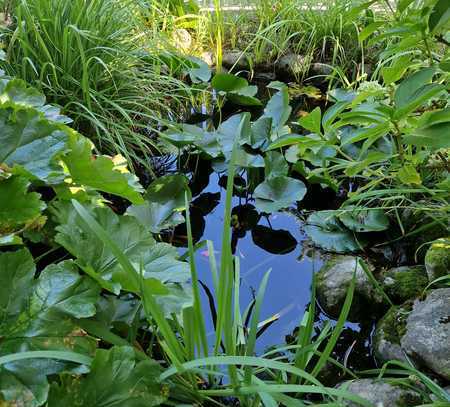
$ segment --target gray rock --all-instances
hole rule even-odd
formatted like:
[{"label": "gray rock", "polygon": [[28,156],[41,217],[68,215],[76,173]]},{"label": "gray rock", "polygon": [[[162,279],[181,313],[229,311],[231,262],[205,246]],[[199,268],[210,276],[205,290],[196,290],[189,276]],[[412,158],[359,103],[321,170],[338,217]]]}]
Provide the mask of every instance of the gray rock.
[{"label": "gray rock", "polygon": [[398,304],[401,304],[410,299],[414,299],[421,294],[428,284],[428,277],[424,266],[407,266],[392,268],[382,273],[381,284],[385,292],[390,298],[393,301]]},{"label": "gray rock", "polygon": [[[384,380],[366,379],[360,379],[341,383],[338,387],[356,395],[374,404],[374,406],[381,407],[405,407],[416,406],[422,404],[422,398],[419,393],[408,388],[403,388],[397,385],[393,385]],[[345,406],[354,407],[361,406],[357,403],[348,401],[344,403]]]},{"label": "gray rock", "polygon": [[263,81],[272,81],[276,79],[276,77],[275,73],[271,72],[255,72],[254,77],[255,79]]},{"label": "gray rock", "polygon": [[332,255],[325,263],[317,274],[317,293],[319,302],[324,311],[332,317],[337,318],[340,313],[356,267],[356,278],[355,293],[349,316],[349,320],[358,320],[362,315],[367,316],[367,304],[378,304],[382,303],[382,298],[376,291],[363,269],[357,262],[358,258],[353,256],[339,255]]},{"label": "gray rock", "polygon": [[240,51],[224,51],[222,58],[222,63],[224,67],[230,68],[234,67],[239,70],[245,70],[250,68],[249,60],[247,55]]},{"label": "gray rock", "polygon": [[430,281],[432,281],[440,277],[450,274],[450,238],[443,238],[435,241],[428,250],[425,257],[425,262],[426,270],[428,274]]},{"label": "gray rock", "polygon": [[187,53],[191,49],[193,42],[191,34],[186,29],[182,28],[179,28],[173,31],[173,41],[176,47],[180,50]]},{"label": "gray rock", "polygon": [[431,291],[428,295],[426,299],[422,301],[416,300],[412,311],[407,318],[406,331],[405,335],[401,338],[401,346],[407,353],[411,357],[420,364],[425,366],[444,378],[450,381],[450,288],[442,288]]},{"label": "gray rock", "polygon": [[311,64],[310,71],[310,75],[315,76],[326,76],[330,75],[333,71],[333,69],[330,65],[318,62]]},{"label": "gray rock", "polygon": [[373,348],[376,359],[381,363],[384,363],[391,360],[407,361],[404,350],[401,347],[400,341],[406,330],[406,320],[409,311],[406,306],[404,307],[392,307],[381,320],[377,323],[373,339]]},{"label": "gray rock", "polygon": [[295,76],[300,75],[306,72],[308,68],[309,62],[308,58],[304,56],[292,53],[290,53],[285,55],[278,59],[275,63],[275,67],[276,71],[280,74],[285,74],[290,76],[293,75]]},{"label": "gray rock", "polygon": [[211,67],[212,66],[215,64],[215,57],[213,53],[209,51],[208,51],[201,53],[200,57],[207,65]]},{"label": "gray rock", "polygon": [[[447,386],[443,388],[444,391],[448,393],[448,397],[450,397],[450,386]],[[431,400],[434,401],[438,401],[438,397],[433,394],[431,394],[430,397]]]}]

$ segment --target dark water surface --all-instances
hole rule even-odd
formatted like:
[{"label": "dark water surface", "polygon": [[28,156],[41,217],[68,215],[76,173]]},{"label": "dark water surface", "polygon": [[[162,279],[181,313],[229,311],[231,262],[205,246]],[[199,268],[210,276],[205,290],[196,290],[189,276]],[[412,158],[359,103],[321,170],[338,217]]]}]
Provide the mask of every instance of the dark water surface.
[{"label": "dark water surface", "polygon": [[[294,203],[291,210],[265,215],[256,211],[252,197],[245,194],[236,194],[232,200],[232,248],[240,264],[240,298],[241,312],[245,310],[254,297],[266,272],[271,269],[270,276],[261,310],[260,321],[275,320],[258,338],[255,351],[260,354],[271,347],[285,344],[298,326],[310,303],[312,278],[314,273],[320,270],[322,263],[321,254],[310,249],[307,243],[307,238],[302,229],[302,223]],[[222,244],[226,189],[225,191],[226,178],[212,171],[209,165],[201,162],[196,167],[195,175],[189,173],[193,195],[190,211],[193,233],[195,242],[209,240],[213,242],[217,265],[220,266],[220,252]],[[333,355],[337,360],[351,368],[360,369],[374,367],[369,338],[372,327],[370,323],[366,326],[353,323],[347,323]],[[208,249],[204,246],[196,252],[196,262],[198,274],[201,281],[211,292],[214,298],[213,284]],[[214,342],[213,321],[208,297],[204,289],[202,293],[203,309],[205,314],[210,341]],[[169,240],[174,244],[183,247],[187,246],[185,225],[178,225]],[[324,322],[331,320],[318,308],[315,318],[317,335]]]},{"label": "dark water surface", "polygon": [[[305,309],[310,302],[312,274],[320,268],[321,261],[302,257],[302,243],[306,236],[301,232],[299,220],[287,211],[260,218],[255,225],[244,226],[240,228],[238,223],[245,223],[246,219],[236,219],[236,214],[233,218],[233,246],[235,246],[235,255],[239,257],[241,278],[241,309],[244,310],[254,297],[264,275],[270,269],[271,273],[261,311],[261,321],[278,315],[279,319],[262,334],[258,341],[257,351],[275,344],[283,343],[286,335],[290,334],[299,323]],[[204,217],[204,231],[201,239],[213,241],[216,257],[219,265],[224,220],[225,190],[219,186],[219,176],[214,173],[210,175],[211,181],[200,197],[210,202],[214,198],[219,198],[217,206]],[[207,249],[199,249],[196,260],[200,280],[209,287],[212,287],[212,280]],[[249,211],[255,214],[249,207],[251,201],[246,205],[245,198],[233,197],[233,213]],[[208,329],[212,331],[213,327],[210,318]],[[196,199],[192,205],[196,209]],[[244,229],[253,226],[251,230]]]}]

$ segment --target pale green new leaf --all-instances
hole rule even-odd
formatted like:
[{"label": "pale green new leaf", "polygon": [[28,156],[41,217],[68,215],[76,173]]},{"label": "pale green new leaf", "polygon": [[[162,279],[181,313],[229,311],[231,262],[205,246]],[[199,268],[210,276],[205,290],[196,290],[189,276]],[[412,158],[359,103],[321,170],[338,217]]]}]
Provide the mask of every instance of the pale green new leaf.
[{"label": "pale green new leaf", "polygon": [[80,186],[86,186],[104,192],[113,194],[127,199],[133,203],[143,203],[142,193],[143,189],[139,183],[137,177],[129,172],[126,167],[126,162],[120,155],[113,158],[101,155],[94,157],[92,153],[93,145],[89,140],[78,134],[72,134],[69,143],[69,152],[63,156],[63,160],[67,167],[72,179],[73,183]]}]

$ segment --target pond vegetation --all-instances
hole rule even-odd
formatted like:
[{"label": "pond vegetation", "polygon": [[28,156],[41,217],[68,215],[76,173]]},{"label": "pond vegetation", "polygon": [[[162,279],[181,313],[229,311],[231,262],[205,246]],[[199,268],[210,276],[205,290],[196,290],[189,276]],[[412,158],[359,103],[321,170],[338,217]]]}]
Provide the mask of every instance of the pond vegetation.
[{"label": "pond vegetation", "polygon": [[447,0],[352,1],[268,0],[241,2],[176,0],[1,0],[0,110],[0,407],[209,405],[276,406],[450,406],[450,97],[450,5]]}]

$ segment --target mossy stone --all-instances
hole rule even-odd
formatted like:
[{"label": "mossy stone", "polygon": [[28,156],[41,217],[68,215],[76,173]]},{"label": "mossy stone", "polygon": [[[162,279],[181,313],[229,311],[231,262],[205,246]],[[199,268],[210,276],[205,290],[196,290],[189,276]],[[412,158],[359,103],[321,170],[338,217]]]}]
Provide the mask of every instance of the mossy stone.
[{"label": "mossy stone", "polygon": [[440,277],[450,274],[450,237],[448,238],[442,238],[437,240],[433,242],[431,246],[427,252],[425,258],[425,262],[426,270],[428,274],[430,281],[432,281]]},{"label": "mossy stone", "polygon": [[[355,290],[353,300],[349,314],[348,320],[353,321],[357,321],[363,318],[367,319],[368,315],[368,310],[379,309],[383,302],[383,298],[376,289],[363,269],[358,262],[358,257],[343,255],[331,255],[317,274],[316,284],[318,301],[323,310],[332,318],[338,318],[342,309],[349,288],[354,275],[355,275]],[[369,267],[373,272],[373,267],[369,265]]]},{"label": "mossy stone", "polygon": [[[375,405],[381,405],[387,407],[408,407],[421,405],[424,401],[421,394],[412,387],[413,383],[409,386],[403,386],[399,384],[395,384],[383,379],[378,380],[374,379],[359,379],[341,383],[338,388],[342,389],[359,396],[364,399]],[[348,401],[343,402],[343,406],[352,407],[360,406],[359,404]]]},{"label": "mossy stone", "polygon": [[373,339],[373,347],[375,356],[378,361],[382,363],[392,360],[406,361],[407,360],[401,347],[401,339],[406,332],[406,322],[408,314],[413,304],[409,302],[400,307],[396,306],[392,307],[381,320],[377,323]]},{"label": "mossy stone", "polygon": [[408,300],[416,298],[421,294],[428,284],[428,278],[426,270],[424,266],[404,266],[402,267],[392,268],[383,273],[382,282],[383,289],[392,301],[397,304],[401,304]]}]

